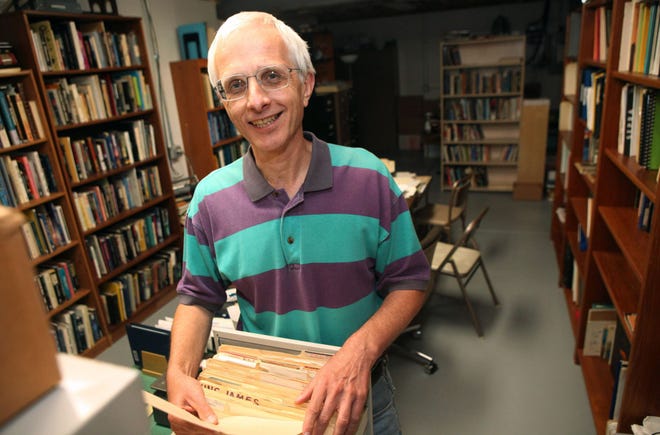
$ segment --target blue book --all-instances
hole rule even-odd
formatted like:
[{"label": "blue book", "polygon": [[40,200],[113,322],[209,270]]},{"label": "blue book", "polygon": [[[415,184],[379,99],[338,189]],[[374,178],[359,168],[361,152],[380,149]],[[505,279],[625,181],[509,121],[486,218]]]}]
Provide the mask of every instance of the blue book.
[{"label": "blue book", "polygon": [[8,172],[6,170],[4,161],[0,158],[0,203],[6,206],[15,207],[17,204],[16,198],[10,180]]},{"label": "blue book", "polygon": [[18,133],[16,125],[10,111],[7,101],[6,95],[4,91],[0,90],[0,115],[8,135],[12,144],[16,145],[21,143]]}]

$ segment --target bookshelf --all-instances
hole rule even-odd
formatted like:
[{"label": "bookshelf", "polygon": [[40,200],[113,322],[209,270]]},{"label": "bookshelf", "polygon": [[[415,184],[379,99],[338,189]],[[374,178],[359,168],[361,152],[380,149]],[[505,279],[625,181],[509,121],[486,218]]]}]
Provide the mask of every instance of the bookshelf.
[{"label": "bookshelf", "polygon": [[208,77],[206,59],[192,59],[169,63],[171,71],[185,151],[195,175],[200,179],[212,171],[231,162],[246,151],[247,145],[243,138],[234,128],[210,83]]},{"label": "bookshelf", "polygon": [[323,83],[317,84],[309,103],[305,110],[305,115],[303,119],[303,128],[313,133],[327,142],[349,146],[355,146],[356,139],[355,132],[352,88],[350,83],[338,81],[331,83]]},{"label": "bookshelf", "polygon": [[[84,247],[75,222],[74,213],[66,191],[66,186],[35,80],[30,69],[19,72],[0,76],[0,107],[5,107],[8,111],[3,111],[0,156],[0,201],[3,205],[17,208],[26,216],[27,222],[22,228],[35,274],[35,281],[42,295],[44,310],[52,326],[64,333],[70,330],[65,323],[82,310],[91,311],[92,320],[97,326],[97,334],[75,352],[91,356],[109,343],[108,330],[98,316],[102,310],[99,299],[93,290],[93,281],[87,264],[84,260]],[[8,95],[14,93],[29,104],[21,113]]]},{"label": "bookshelf", "polygon": [[447,40],[441,42],[441,86],[440,105],[441,157],[442,189],[450,189],[454,181],[466,173],[471,173],[473,177],[471,189],[487,191],[511,191],[516,180],[520,131],[520,120],[524,86],[525,36],[487,36],[461,40]]},{"label": "bookshelf", "polygon": [[[556,180],[552,198],[553,202],[551,224],[551,238],[555,252],[559,271],[559,285],[567,288],[571,288],[572,268],[572,256],[566,257],[565,253],[568,248],[566,237],[566,216],[568,204],[568,198],[569,162],[571,162],[573,142],[573,131],[576,114],[580,109],[579,104],[578,57],[581,11],[579,9],[570,14],[566,20],[566,27],[561,98],[559,104],[557,147],[556,164]],[[572,322],[572,331],[577,332],[577,318],[574,307],[569,303],[569,317]],[[566,260],[570,264],[565,264]]]},{"label": "bookshelf", "polygon": [[[651,157],[660,150],[660,135],[653,127],[658,124],[653,111],[655,94],[660,91],[660,80],[652,67],[660,61],[654,48],[658,45],[658,25],[660,14],[657,3],[616,0],[612,1],[591,1],[582,6],[579,50],[577,58],[578,95],[570,121],[572,131],[563,136],[570,156],[566,158],[564,192],[555,192],[553,214],[563,206],[566,216],[563,226],[553,222],[552,236],[560,268],[560,277],[575,334],[575,360],[581,366],[597,433],[604,433],[609,419],[616,420],[617,432],[631,433],[631,424],[640,424],[646,415],[660,415],[660,334],[660,270],[656,263],[660,249],[660,217],[651,211],[659,198],[657,162]],[[611,307],[616,313],[617,327],[612,352],[627,361],[623,393],[616,399],[621,387],[616,362],[600,356],[587,356],[584,351],[587,341],[587,326],[590,310],[600,306]],[[618,416],[611,414],[616,403]],[[589,167],[595,163],[595,171]]]},{"label": "bookshelf", "polygon": [[47,148],[52,156],[60,187],[59,201],[66,205],[64,209],[74,248],[71,253],[87,301],[96,311],[104,339],[84,355],[96,355],[125,333],[125,324],[130,321],[139,322],[166,303],[174,296],[179,267],[181,232],[171,183],[169,162],[163,136],[148,59],[148,54],[140,18],[98,14],[77,14],[31,11],[19,11],[0,15],[1,37],[11,43],[22,66],[32,71],[35,81],[35,96],[44,109],[44,127],[52,142]]}]

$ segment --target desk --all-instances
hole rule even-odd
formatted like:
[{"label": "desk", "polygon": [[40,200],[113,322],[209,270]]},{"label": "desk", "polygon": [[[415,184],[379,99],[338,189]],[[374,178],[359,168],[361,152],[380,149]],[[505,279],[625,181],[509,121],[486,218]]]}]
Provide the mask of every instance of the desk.
[{"label": "desk", "polygon": [[403,193],[406,199],[408,206],[411,211],[419,204],[421,199],[425,197],[428,191],[428,187],[432,177],[428,175],[418,175],[414,173],[406,172],[397,172],[393,178]]}]

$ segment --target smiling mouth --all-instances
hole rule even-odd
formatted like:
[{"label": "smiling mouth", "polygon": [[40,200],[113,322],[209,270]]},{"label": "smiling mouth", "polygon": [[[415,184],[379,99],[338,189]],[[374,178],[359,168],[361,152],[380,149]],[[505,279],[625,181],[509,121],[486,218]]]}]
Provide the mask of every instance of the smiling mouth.
[{"label": "smiling mouth", "polygon": [[253,121],[250,122],[250,124],[258,128],[262,128],[266,127],[274,122],[279,118],[281,114],[277,114],[272,116],[265,118]]}]

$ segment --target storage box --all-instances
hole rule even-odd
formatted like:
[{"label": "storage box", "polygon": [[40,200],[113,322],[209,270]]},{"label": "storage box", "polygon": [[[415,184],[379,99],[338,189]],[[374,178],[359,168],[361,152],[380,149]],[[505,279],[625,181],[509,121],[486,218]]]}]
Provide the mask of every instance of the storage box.
[{"label": "storage box", "polygon": [[514,186],[513,195],[514,200],[539,200],[543,198],[544,192],[544,187],[543,183],[539,182],[526,183],[520,182],[514,182]]},{"label": "storage box", "polygon": [[[220,329],[213,332],[217,343],[226,344],[270,350],[297,353],[301,351],[305,351],[319,354],[332,355],[339,349],[338,347],[296,340],[274,337],[241,331],[225,329]],[[372,406],[371,389],[366,400],[367,408],[356,433],[369,435],[373,435]]]},{"label": "storage box", "polygon": [[60,375],[56,359],[56,350],[54,341],[49,331],[44,304],[34,280],[33,268],[28,256],[27,247],[20,228],[25,218],[16,209],[0,206],[0,284],[0,341],[3,347],[3,356],[0,360],[0,392],[0,426],[59,383]]}]

